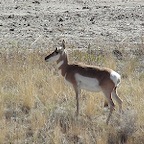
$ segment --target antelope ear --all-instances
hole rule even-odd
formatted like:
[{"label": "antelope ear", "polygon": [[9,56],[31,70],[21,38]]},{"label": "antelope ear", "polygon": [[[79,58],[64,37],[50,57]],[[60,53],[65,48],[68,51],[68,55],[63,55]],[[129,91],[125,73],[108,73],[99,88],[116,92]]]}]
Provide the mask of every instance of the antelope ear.
[{"label": "antelope ear", "polygon": [[63,39],[62,44],[62,48],[65,49],[65,41]]}]

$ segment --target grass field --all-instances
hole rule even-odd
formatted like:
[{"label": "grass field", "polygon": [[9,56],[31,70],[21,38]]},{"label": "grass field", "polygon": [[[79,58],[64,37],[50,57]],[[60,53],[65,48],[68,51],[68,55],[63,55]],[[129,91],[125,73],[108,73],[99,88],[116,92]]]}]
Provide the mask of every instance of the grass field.
[{"label": "grass field", "polygon": [[144,142],[144,75],[141,55],[136,54],[136,55],[123,51],[123,56],[122,60],[118,60],[110,51],[106,54],[98,54],[94,51],[83,51],[73,50],[69,55],[70,62],[83,62],[90,64],[109,67],[119,72],[122,76],[122,81],[118,91],[119,95],[123,101],[123,107],[124,113],[120,116],[118,113],[118,108],[116,104],[116,111],[115,109],[108,126],[105,122],[109,111],[104,111],[103,105],[104,101],[104,96],[100,93],[95,93],[84,91],[83,90],[80,99],[80,114],[79,118],[75,118],[76,103],[75,98],[75,94],[72,88],[71,88],[65,84],[63,78],[58,75],[55,64],[47,63],[44,61],[44,57],[50,52],[42,52],[38,50],[21,50],[17,48],[11,51],[6,49],[2,50],[0,54],[0,65],[1,69],[0,74],[0,132],[1,130],[0,139],[0,144],[21,144],[25,143],[29,144],[33,143],[38,144],[71,144],[75,143],[84,144],[143,144]]}]

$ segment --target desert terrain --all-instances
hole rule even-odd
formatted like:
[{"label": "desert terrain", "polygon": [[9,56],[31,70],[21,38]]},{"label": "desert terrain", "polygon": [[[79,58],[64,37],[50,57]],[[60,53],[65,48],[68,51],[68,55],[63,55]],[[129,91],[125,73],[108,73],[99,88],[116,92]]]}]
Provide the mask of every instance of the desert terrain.
[{"label": "desert terrain", "polygon": [[62,38],[67,39],[68,43],[72,44],[78,48],[85,48],[89,43],[93,45],[102,45],[113,44],[118,45],[123,43],[136,44],[140,44],[143,39],[144,31],[144,4],[143,0],[80,0],[1,0],[0,5],[0,38],[1,48],[7,47],[11,47],[15,46],[30,48],[48,48],[49,43],[54,45],[58,40]]},{"label": "desert terrain", "polygon": [[[1,0],[0,3],[0,91],[0,144],[84,144],[144,144],[144,77],[144,0]],[[106,119],[110,109],[104,109],[104,97],[102,93],[94,93],[83,90],[79,98],[80,104],[80,113],[79,117],[75,117],[76,105],[75,94],[73,89],[65,83],[63,78],[58,73],[57,66],[53,63],[46,63],[44,58],[58,46],[60,46],[63,39],[65,40],[70,63],[84,63],[104,67],[112,68],[120,74],[122,79],[118,89],[118,93],[123,102],[123,113],[118,113],[118,105],[114,100],[115,110],[112,115],[109,124],[106,126]]]}]

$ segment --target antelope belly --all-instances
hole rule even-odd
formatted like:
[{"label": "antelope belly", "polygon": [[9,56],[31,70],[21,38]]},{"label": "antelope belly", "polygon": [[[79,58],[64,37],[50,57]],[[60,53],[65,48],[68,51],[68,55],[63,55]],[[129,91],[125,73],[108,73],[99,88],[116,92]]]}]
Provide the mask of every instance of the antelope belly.
[{"label": "antelope belly", "polygon": [[99,81],[95,78],[92,78],[80,75],[81,74],[76,73],[75,76],[77,82],[80,88],[83,89],[90,91],[95,91],[96,92],[101,91],[101,89],[99,85]]}]

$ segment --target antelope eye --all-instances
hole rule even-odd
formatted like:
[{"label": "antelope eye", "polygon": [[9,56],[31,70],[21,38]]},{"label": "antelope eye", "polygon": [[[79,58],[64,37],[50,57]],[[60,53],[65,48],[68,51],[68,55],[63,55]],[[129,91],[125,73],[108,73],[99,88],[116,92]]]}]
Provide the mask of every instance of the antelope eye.
[{"label": "antelope eye", "polygon": [[55,53],[58,54],[59,52],[56,47]]},{"label": "antelope eye", "polygon": [[54,52],[57,54],[60,52],[57,50]]}]

